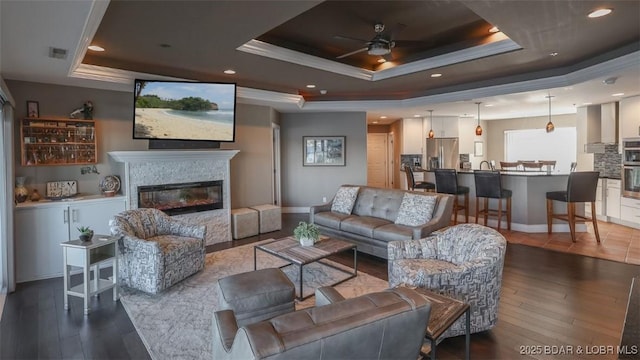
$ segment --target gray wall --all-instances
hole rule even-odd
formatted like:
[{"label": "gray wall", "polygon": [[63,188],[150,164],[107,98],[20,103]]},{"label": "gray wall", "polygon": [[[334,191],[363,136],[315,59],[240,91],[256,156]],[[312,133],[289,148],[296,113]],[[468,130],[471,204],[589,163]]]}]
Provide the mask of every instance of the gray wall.
[{"label": "gray wall", "polygon": [[[282,184],[283,194],[282,201],[284,207],[306,207],[322,203],[323,196],[330,200],[342,184],[356,184],[367,185],[367,148],[366,137],[367,133],[366,116],[365,112],[347,113],[291,113],[281,114],[282,164]],[[303,166],[303,136],[346,136],[346,166]]]},{"label": "gray wall", "polygon": [[[148,150],[148,140],[132,140],[133,94],[126,92],[18,81],[6,81],[9,89],[16,102],[15,152],[16,176],[26,176],[28,189],[36,188],[43,195],[45,191],[45,185],[47,181],[77,180],[80,193],[99,194],[99,182],[105,175],[114,174],[123,175],[122,165],[110,161],[107,151]],[[81,165],[21,167],[20,162],[19,119],[26,116],[26,100],[39,101],[40,116],[53,116],[67,118],[70,112],[79,107],[88,99],[94,103],[94,115],[98,136],[98,162],[96,166],[100,174],[80,174]],[[221,145],[226,149],[237,149],[241,151],[231,162],[231,204],[233,208],[241,206],[271,203],[272,180],[271,161],[271,121],[277,121],[278,113],[268,107],[242,104],[237,104],[237,117],[236,142]]]},{"label": "gray wall", "polygon": [[221,149],[242,149],[231,161],[231,189],[232,207],[236,208],[262,204],[273,204],[273,184],[272,145],[273,139],[272,122],[277,122],[278,113],[268,107],[254,105],[238,104],[237,119],[243,119],[237,123],[235,142],[221,144]]}]

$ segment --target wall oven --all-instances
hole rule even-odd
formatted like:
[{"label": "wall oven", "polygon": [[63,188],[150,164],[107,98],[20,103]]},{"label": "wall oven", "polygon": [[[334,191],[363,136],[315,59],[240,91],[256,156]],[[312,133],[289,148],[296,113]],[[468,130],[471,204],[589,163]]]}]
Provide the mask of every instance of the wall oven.
[{"label": "wall oven", "polygon": [[622,181],[622,196],[627,197],[640,199],[640,138],[623,138],[623,165],[621,177]]}]

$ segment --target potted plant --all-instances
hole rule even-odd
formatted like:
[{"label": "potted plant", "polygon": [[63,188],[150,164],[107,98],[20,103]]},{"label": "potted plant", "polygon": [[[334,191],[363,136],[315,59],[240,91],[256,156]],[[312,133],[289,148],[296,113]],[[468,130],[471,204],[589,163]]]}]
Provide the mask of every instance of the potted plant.
[{"label": "potted plant", "polygon": [[92,238],[94,233],[88,226],[82,226],[77,228],[77,229],[80,233],[79,237],[81,241],[86,242],[91,241]]},{"label": "potted plant", "polygon": [[318,227],[314,224],[303,222],[299,222],[298,226],[294,230],[294,237],[299,241],[302,246],[312,246],[316,242],[317,242],[320,236],[320,231]]}]

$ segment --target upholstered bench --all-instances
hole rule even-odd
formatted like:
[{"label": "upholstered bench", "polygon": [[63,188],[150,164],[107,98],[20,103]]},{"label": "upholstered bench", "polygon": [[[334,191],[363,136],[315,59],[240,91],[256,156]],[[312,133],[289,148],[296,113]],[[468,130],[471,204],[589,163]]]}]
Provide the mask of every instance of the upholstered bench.
[{"label": "upholstered bench", "polygon": [[268,204],[252,206],[250,208],[258,211],[259,217],[259,230],[260,234],[275,231],[281,229],[281,209],[279,206]]},{"label": "upholstered bench", "polygon": [[259,216],[257,211],[249,208],[231,209],[231,217],[232,235],[233,239],[240,239],[257,235],[259,234]]},{"label": "upholstered bench", "polygon": [[233,310],[239,327],[272,318],[276,316],[294,311],[295,289],[294,285],[279,268],[267,268],[259,270],[232,275],[218,280],[216,288],[218,293],[221,310]]}]

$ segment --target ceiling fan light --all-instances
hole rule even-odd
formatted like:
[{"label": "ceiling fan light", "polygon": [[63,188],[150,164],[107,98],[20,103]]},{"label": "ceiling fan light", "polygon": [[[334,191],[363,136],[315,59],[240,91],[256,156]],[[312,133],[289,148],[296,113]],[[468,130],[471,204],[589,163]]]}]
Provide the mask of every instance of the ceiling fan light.
[{"label": "ceiling fan light", "polygon": [[391,50],[388,45],[380,43],[373,43],[369,45],[368,52],[369,55],[380,56],[388,54],[392,51]]}]

